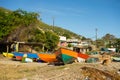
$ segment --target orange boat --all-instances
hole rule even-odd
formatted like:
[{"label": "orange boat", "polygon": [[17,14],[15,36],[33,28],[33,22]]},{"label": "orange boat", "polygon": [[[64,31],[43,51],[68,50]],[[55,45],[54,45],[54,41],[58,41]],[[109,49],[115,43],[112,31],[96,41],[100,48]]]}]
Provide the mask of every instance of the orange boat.
[{"label": "orange boat", "polygon": [[52,62],[57,61],[56,56],[55,54],[38,54],[39,58],[44,61],[47,62]]},{"label": "orange boat", "polygon": [[74,62],[74,60],[78,57],[78,53],[69,49],[63,48],[59,48],[61,49],[58,49],[55,53],[57,57],[56,57],[58,61],[59,62],[63,62],[65,64]]},{"label": "orange boat", "polygon": [[88,59],[89,57],[89,55],[81,53],[78,53],[78,57],[85,59]]}]

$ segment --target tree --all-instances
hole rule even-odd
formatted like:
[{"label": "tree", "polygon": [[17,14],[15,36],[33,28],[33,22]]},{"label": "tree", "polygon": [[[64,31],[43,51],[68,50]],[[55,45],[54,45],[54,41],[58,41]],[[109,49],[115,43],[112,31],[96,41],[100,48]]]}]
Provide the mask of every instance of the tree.
[{"label": "tree", "polygon": [[97,47],[99,48],[104,46],[104,40],[100,39],[97,39]]},{"label": "tree", "polygon": [[105,41],[104,42],[106,47],[111,47],[114,42],[116,38],[114,35],[107,33],[109,34],[107,34],[101,38]]},{"label": "tree", "polygon": [[68,40],[69,39],[71,38],[70,35],[71,34],[65,33],[61,36],[65,36]]},{"label": "tree", "polygon": [[107,33],[106,35],[102,37],[102,39],[107,41],[115,39],[115,36],[111,34]]},{"label": "tree", "polygon": [[57,47],[59,40],[59,36],[54,33],[50,31],[46,31],[45,33],[46,37],[46,40],[45,45],[46,51],[55,51],[53,50]]},{"label": "tree", "polygon": [[28,40],[30,42],[39,42],[43,44],[43,46],[41,47],[39,47],[40,50],[42,47],[42,51],[55,51],[53,50],[57,47],[59,40],[59,36],[54,33],[51,31],[46,31],[44,32],[38,29],[34,29],[31,31],[32,32],[28,34],[31,35]]},{"label": "tree", "polygon": [[23,26],[27,27],[31,25],[31,24],[35,24],[35,21],[36,23],[38,16],[39,18],[39,14],[37,13],[24,11],[24,10],[19,9],[15,11],[9,11],[5,9],[1,8],[0,9],[0,40],[2,40],[6,37],[18,27],[21,27],[19,26],[23,27]]},{"label": "tree", "polygon": [[113,45],[114,45],[115,48],[119,51],[120,51],[120,38],[116,39],[116,40]]},{"label": "tree", "polygon": [[73,47],[73,45],[69,43],[68,45],[69,49],[71,47]]},{"label": "tree", "polygon": [[[13,11],[14,14],[17,14],[21,19],[22,24],[26,26],[29,26],[30,24],[35,22],[39,16],[39,14],[34,12],[28,12],[21,9],[17,9],[19,10]],[[18,15],[18,14],[19,14],[20,15]]]},{"label": "tree", "polygon": [[81,40],[86,40],[85,36],[84,38],[83,36]]}]

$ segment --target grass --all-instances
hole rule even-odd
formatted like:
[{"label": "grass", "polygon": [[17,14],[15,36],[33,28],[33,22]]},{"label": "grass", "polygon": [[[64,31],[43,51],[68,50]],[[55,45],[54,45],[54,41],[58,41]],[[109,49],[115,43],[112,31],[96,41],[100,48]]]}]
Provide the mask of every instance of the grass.
[{"label": "grass", "polygon": [[[22,66],[21,65],[18,67],[13,66],[15,65],[8,65],[0,64],[0,80],[10,80],[19,79],[27,76],[34,75],[36,71],[36,67],[32,67]],[[3,68],[3,66],[4,66],[4,67]],[[32,74],[31,75],[31,73],[32,73]]]}]

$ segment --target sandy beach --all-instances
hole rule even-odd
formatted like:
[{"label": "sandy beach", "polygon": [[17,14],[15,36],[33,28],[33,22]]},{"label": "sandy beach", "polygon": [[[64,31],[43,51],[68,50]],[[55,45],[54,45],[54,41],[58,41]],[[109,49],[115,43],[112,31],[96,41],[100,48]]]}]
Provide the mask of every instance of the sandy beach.
[{"label": "sandy beach", "polygon": [[118,62],[113,62],[108,65],[102,65],[99,63],[75,63],[63,65],[60,66],[48,65],[48,63],[39,63],[35,62],[29,63],[23,63],[19,61],[12,61],[12,60],[1,56],[0,59],[0,80],[120,80],[120,73],[119,71],[120,67],[120,63]]}]

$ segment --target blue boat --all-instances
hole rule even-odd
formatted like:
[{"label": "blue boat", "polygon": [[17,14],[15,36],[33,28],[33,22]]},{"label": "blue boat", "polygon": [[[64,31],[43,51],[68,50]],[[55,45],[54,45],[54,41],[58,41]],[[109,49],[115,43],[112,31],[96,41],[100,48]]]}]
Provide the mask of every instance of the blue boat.
[{"label": "blue boat", "polygon": [[12,52],[16,58],[16,56],[18,56],[23,57],[24,53],[22,52]]},{"label": "blue boat", "polygon": [[27,58],[35,58],[35,59],[39,58],[37,54],[35,53],[27,53]]}]

